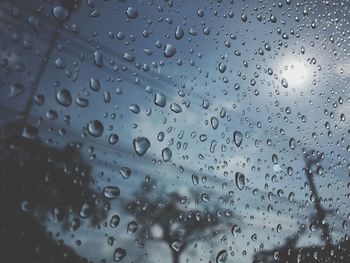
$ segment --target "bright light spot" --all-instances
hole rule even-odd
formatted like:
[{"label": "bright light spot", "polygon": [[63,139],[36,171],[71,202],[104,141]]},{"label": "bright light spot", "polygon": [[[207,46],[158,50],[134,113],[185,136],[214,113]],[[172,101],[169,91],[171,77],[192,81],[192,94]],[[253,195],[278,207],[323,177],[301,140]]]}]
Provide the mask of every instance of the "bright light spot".
[{"label": "bright light spot", "polygon": [[282,68],[281,69],[281,79],[284,78],[288,81],[288,85],[291,86],[299,86],[302,84],[304,84],[311,79],[312,73],[310,69],[307,65],[308,64],[300,62],[296,59],[285,59],[281,64]]}]

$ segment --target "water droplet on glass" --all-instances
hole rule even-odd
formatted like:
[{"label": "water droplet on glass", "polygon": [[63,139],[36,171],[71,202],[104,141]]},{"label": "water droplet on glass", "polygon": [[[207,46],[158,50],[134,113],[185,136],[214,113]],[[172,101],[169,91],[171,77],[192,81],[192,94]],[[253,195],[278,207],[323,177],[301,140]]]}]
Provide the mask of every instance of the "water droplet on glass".
[{"label": "water droplet on glass", "polygon": [[226,262],[228,258],[228,254],[227,250],[222,250],[220,251],[219,251],[216,257],[216,263],[224,263]]},{"label": "water droplet on glass", "polygon": [[194,186],[197,186],[199,183],[199,176],[196,174],[192,174],[192,182]]},{"label": "water droplet on glass", "polygon": [[132,7],[128,7],[126,11],[126,15],[129,17],[127,18],[134,19],[138,17],[138,13],[137,9],[136,9]]},{"label": "water droplet on glass", "polygon": [[123,178],[126,179],[130,177],[131,175],[131,169],[127,167],[123,167],[119,169],[121,170],[119,171]]},{"label": "water droplet on glass", "polygon": [[289,87],[288,86],[288,82],[286,78],[282,78],[281,83],[281,85],[285,88]]},{"label": "water droplet on glass", "polygon": [[164,56],[167,58],[169,58],[175,55],[176,51],[176,49],[170,44],[166,44],[164,50]]},{"label": "water droplet on glass", "polygon": [[95,51],[94,54],[94,62],[95,66],[99,67],[100,69],[103,65],[103,56],[101,52],[99,51]]},{"label": "water droplet on glass", "polygon": [[247,16],[246,14],[242,14],[241,17],[242,22],[246,22],[248,17]]},{"label": "water droplet on glass", "polygon": [[226,65],[224,63],[220,63],[219,66],[219,70],[222,74],[223,73],[226,71]]},{"label": "water droplet on glass", "polygon": [[275,154],[272,155],[272,160],[273,164],[278,164],[278,156]]},{"label": "water droplet on glass", "polygon": [[103,190],[103,194],[106,198],[110,199],[114,199],[118,197],[120,194],[120,189],[118,187],[114,186],[106,186]]},{"label": "water droplet on glass", "polygon": [[89,217],[91,215],[92,211],[92,206],[88,203],[84,203],[81,208],[80,213],[79,212],[80,217],[85,218]]},{"label": "water droplet on glass", "polygon": [[109,224],[111,228],[115,228],[119,225],[120,221],[120,217],[117,215],[113,215],[111,219],[110,220]]},{"label": "water droplet on glass", "polygon": [[94,91],[99,91],[100,89],[100,84],[99,80],[95,78],[91,78],[90,81],[90,88]]},{"label": "water droplet on glass", "polygon": [[57,6],[53,8],[52,11],[54,18],[59,22],[63,23],[68,21],[69,17],[69,11],[65,8],[61,6]]},{"label": "water droplet on glass", "polygon": [[71,93],[66,89],[61,89],[63,90],[59,90],[56,94],[56,99],[57,103],[58,103],[63,106],[67,107],[71,105],[72,101]]},{"label": "water droplet on glass", "polygon": [[125,249],[120,248],[116,248],[116,250],[114,252],[114,261],[119,262],[123,260],[127,253]]},{"label": "water droplet on glass", "polygon": [[154,99],[154,103],[158,106],[163,107],[165,107],[166,103],[166,96],[163,94],[159,92],[156,92],[155,95]]},{"label": "water droplet on glass", "polygon": [[130,104],[129,110],[136,114],[140,113],[140,107],[136,104],[132,104],[131,106]]},{"label": "water droplet on glass", "polygon": [[127,227],[127,233],[130,235],[136,233],[136,232],[138,229],[138,224],[134,221],[133,221],[129,223]]},{"label": "water droplet on glass", "polygon": [[172,103],[170,106],[170,108],[173,112],[177,113],[181,113],[182,111],[182,110],[181,106],[176,103]]},{"label": "water droplet on glass", "polygon": [[133,54],[127,53],[125,52],[123,55],[123,57],[126,61],[131,62],[133,62],[135,60],[135,56]]},{"label": "water droplet on glass", "polygon": [[113,133],[111,133],[108,140],[109,144],[113,145],[114,144],[118,142],[119,140],[119,136],[117,134]]},{"label": "water droplet on glass", "polygon": [[243,140],[243,136],[241,132],[239,131],[235,131],[233,135],[233,140],[236,146],[239,147],[241,146]]},{"label": "water droplet on glass", "polygon": [[175,31],[175,37],[178,41],[179,40],[184,36],[184,31],[182,27],[181,26],[177,26],[176,30]]},{"label": "water droplet on glass", "polygon": [[231,231],[232,235],[235,236],[236,236],[241,233],[241,229],[239,225],[236,224],[232,226]]},{"label": "water droplet on glass", "polygon": [[240,172],[236,172],[235,177],[236,186],[237,186],[239,190],[243,190],[243,189],[245,186],[245,178],[244,174]]},{"label": "water droplet on glass", "polygon": [[149,140],[145,137],[138,137],[133,140],[133,144],[135,152],[140,156],[143,156],[147,151],[151,145]]},{"label": "water droplet on glass", "polygon": [[87,130],[90,135],[95,137],[99,137],[103,134],[104,128],[103,124],[98,120],[93,120],[89,122],[87,126]]},{"label": "water droplet on glass", "polygon": [[163,149],[162,152],[162,157],[164,162],[167,162],[171,160],[172,156],[172,152],[170,148],[167,147]]},{"label": "water droplet on glass", "polygon": [[219,122],[218,118],[214,116],[215,117],[211,117],[211,124],[213,128],[213,129],[217,129],[219,124]]}]

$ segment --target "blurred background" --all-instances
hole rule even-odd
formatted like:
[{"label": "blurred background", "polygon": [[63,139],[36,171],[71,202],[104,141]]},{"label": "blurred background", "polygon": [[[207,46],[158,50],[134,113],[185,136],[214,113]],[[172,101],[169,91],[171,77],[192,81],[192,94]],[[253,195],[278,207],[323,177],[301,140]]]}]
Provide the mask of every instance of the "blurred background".
[{"label": "blurred background", "polygon": [[215,262],[350,262],[349,224],[350,170],[350,104],[349,1],[310,1],[284,0],[280,1],[208,0],[204,1],[168,0],[1,0],[0,5],[0,74],[1,182],[0,257],[16,262]]}]

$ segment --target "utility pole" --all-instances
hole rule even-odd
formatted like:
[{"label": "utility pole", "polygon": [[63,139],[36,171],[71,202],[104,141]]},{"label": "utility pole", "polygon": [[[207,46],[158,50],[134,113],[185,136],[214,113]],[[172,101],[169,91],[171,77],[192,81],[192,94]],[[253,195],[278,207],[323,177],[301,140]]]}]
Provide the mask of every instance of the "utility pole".
[{"label": "utility pole", "polygon": [[57,19],[57,24],[53,32],[51,39],[45,52],[43,58],[40,63],[36,74],[33,81],[32,88],[31,87],[29,98],[26,103],[24,111],[24,115],[21,123],[24,125],[26,124],[31,111],[33,105],[34,97],[37,91],[44,73],[51,54],[59,38],[61,30],[63,29],[64,24],[71,16],[73,12],[78,6],[80,0],[60,0],[60,6],[64,12],[67,12],[67,19]]},{"label": "utility pole", "polygon": [[312,170],[312,166],[320,162],[322,154],[315,154],[315,150],[311,150],[304,154],[304,159],[306,164],[305,171],[305,172],[310,189],[315,201],[314,202],[316,217],[314,221],[316,225],[321,227],[323,234],[323,236],[322,236],[325,241],[327,247],[330,247],[332,245],[332,241],[331,237],[330,228],[329,224],[325,221],[325,219],[327,212],[321,205],[320,198],[318,194],[318,192],[314,182],[314,173]]}]

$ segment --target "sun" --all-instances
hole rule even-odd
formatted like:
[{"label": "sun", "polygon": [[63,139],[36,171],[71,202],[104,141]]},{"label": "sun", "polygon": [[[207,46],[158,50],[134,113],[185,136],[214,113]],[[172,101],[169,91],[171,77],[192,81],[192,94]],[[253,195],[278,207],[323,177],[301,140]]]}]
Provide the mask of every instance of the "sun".
[{"label": "sun", "polygon": [[288,83],[288,86],[296,87],[300,87],[306,84],[307,84],[311,77],[312,76],[311,71],[307,64],[295,58],[288,58],[284,60],[283,60],[281,64],[280,65],[280,71],[281,75],[280,76],[281,80],[286,79]]}]

